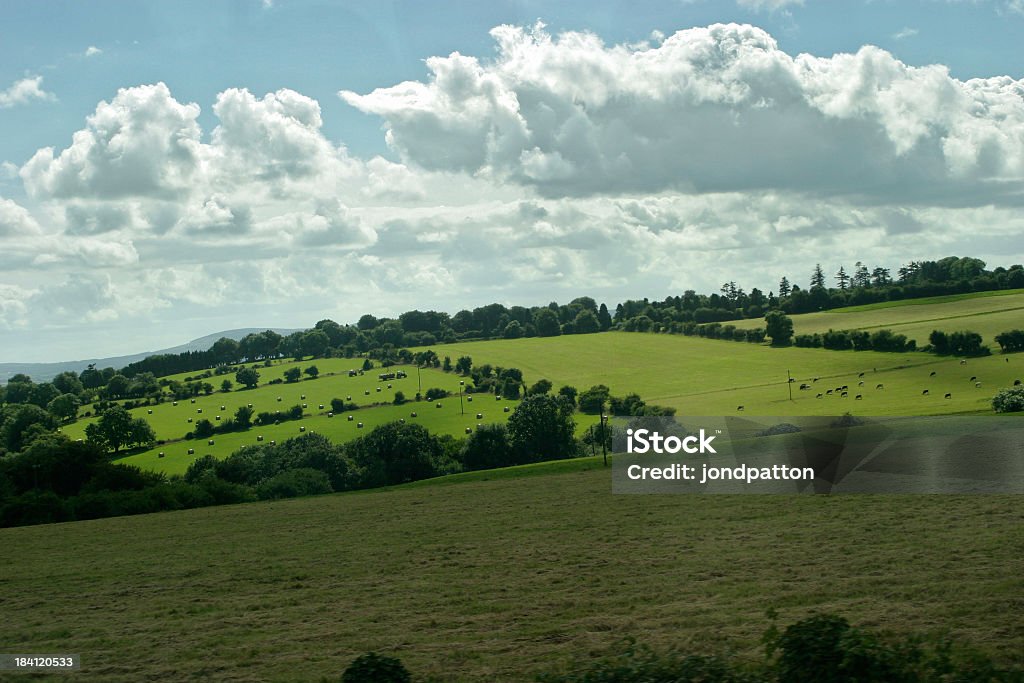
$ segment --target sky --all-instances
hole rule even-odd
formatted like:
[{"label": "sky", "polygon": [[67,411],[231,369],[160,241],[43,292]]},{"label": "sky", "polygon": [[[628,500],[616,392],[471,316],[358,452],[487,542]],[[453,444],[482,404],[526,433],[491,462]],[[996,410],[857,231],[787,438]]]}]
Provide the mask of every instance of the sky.
[{"label": "sky", "polygon": [[980,257],[992,267],[1024,261],[1024,50],[1024,0],[675,0],[671,2],[328,2],[276,0],[92,2],[74,1],[0,3],[0,361],[41,362],[107,356],[168,347],[212,332],[241,327],[308,327],[323,318],[352,323],[365,312],[387,317],[414,308],[454,312],[493,302],[531,306],[588,295],[606,303],[716,290],[725,282],[774,291],[781,276],[804,287],[816,262],[831,274],[860,260],[871,268],[954,255]]}]

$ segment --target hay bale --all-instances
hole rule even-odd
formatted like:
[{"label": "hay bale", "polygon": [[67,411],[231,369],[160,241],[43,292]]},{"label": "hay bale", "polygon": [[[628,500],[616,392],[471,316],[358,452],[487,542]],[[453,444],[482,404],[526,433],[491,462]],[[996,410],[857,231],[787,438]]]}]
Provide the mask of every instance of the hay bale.
[{"label": "hay bale", "polygon": [[506,413],[510,412],[510,408],[509,406],[505,406],[503,409],[503,412]]},{"label": "hay bale", "polygon": [[442,404],[441,402],[437,402],[436,404],[436,408],[442,408]]},{"label": "hay bale", "polygon": [[477,413],[476,415],[476,419],[483,419],[483,414],[481,413]]},{"label": "hay bale", "polygon": [[194,455],[195,451],[193,450],[195,449],[189,448],[187,452],[188,455]]},{"label": "hay bale", "polygon": [[299,428],[299,432],[301,433],[305,432],[305,428],[306,429],[304,426],[300,426]]},{"label": "hay bale", "polygon": [[466,427],[465,429],[465,433],[468,434],[469,434],[473,431],[472,430],[470,427]]},{"label": "hay bale", "polygon": [[162,451],[158,453],[158,458],[164,458],[165,456],[165,452],[162,452]]},{"label": "hay bale", "polygon": [[146,413],[151,415],[153,413],[152,409],[148,409]]},{"label": "hay bale", "polygon": [[258,435],[257,437],[257,441],[260,442],[261,442],[265,439],[264,438],[262,435]]},{"label": "hay bale", "polygon": [[347,421],[352,421],[354,420],[354,416],[352,415],[348,415],[347,417]]},{"label": "hay bale", "polygon": [[357,424],[357,428],[362,429],[363,427],[364,426],[362,422],[358,422]]},{"label": "hay bale", "polygon": [[411,412],[411,416],[412,418],[416,418],[418,416],[417,412],[413,411],[415,412]]},{"label": "hay bale", "polygon": [[178,404],[177,400],[176,402],[175,400],[173,403],[172,401],[172,406],[175,406],[175,408]]}]

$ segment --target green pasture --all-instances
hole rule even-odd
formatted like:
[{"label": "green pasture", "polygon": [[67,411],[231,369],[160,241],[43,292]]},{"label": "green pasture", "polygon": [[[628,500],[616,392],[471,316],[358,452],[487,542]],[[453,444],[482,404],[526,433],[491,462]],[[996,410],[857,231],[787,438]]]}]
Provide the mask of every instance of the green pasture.
[{"label": "green pasture", "polygon": [[[251,404],[256,413],[280,411],[284,412],[295,405],[306,404],[305,413],[311,416],[325,415],[331,411],[331,398],[351,399],[362,410],[377,404],[393,404],[396,392],[402,391],[407,400],[412,401],[418,390],[417,368],[409,366],[394,366],[386,371],[405,370],[410,376],[405,378],[383,381],[376,379],[383,370],[375,368],[355,377],[348,377],[347,369],[354,363],[347,359],[344,371],[311,379],[305,377],[297,383],[266,384],[289,367],[304,368],[314,364],[334,363],[345,359],[320,360],[280,363],[274,368],[277,372],[266,377],[261,373],[260,384],[250,391],[236,384],[232,391],[224,393],[216,390],[212,395],[174,401],[169,400],[158,405],[135,408],[130,411],[133,417],[143,417],[151,424],[159,440],[180,439],[195,427],[195,422],[204,418],[218,425],[217,416],[223,421],[231,418],[239,407]],[[421,369],[419,373],[424,394],[430,387],[442,388],[457,394],[463,377],[433,369]],[[84,418],[62,429],[71,438],[82,438],[86,426],[96,418]],[[233,374],[223,376],[233,379]]]},{"label": "green pasture", "polygon": [[[935,329],[947,332],[970,330],[981,334],[986,343],[998,351],[994,336],[1005,331],[1024,328],[1024,293],[1020,289],[1006,292],[991,292],[946,296],[866,305],[790,316],[793,321],[795,334],[823,333],[831,329],[858,329],[865,330],[890,329],[917,341],[918,345],[927,344],[929,335]],[[764,327],[762,318],[728,322],[741,329]]]},{"label": "green pasture", "polygon": [[610,472],[591,458],[450,477],[391,489],[81,522],[0,530],[0,572],[4,585],[0,640],[10,652],[81,654],[82,668],[74,679],[115,683],[140,680],[333,681],[354,657],[371,649],[399,657],[422,681],[532,681],[533,674],[631,637],[650,646],[760,658],[765,609],[776,608],[783,625],[825,610],[875,630],[945,636],[976,647],[1005,665],[1024,665],[1024,623],[1019,612],[1024,580],[1018,570],[1024,546],[1019,500],[1011,496],[632,496],[611,494]]},{"label": "green pasture", "polygon": [[[434,347],[439,356],[471,356],[474,362],[520,368],[528,385],[544,377],[557,387],[567,383],[581,390],[603,383],[618,397],[634,391],[650,403],[675,407],[679,415],[726,415],[740,413],[767,415],[915,415],[991,413],[991,398],[997,390],[1024,376],[1024,356],[1015,353],[961,361],[922,353],[837,352],[820,349],[784,348],[665,334],[607,333],[600,334],[447,344]],[[514,408],[515,402],[498,402],[489,394],[465,395],[462,414],[457,395],[444,399],[440,410],[427,402],[391,405],[397,390],[412,398],[417,390],[416,368],[404,366],[410,377],[388,382],[377,381],[378,368],[352,378],[346,374],[352,360],[327,359],[339,363],[338,373],[292,384],[262,385],[253,390],[238,390],[190,399],[134,409],[132,413],[150,421],[163,445],[123,458],[123,462],[170,474],[182,473],[195,458],[208,454],[223,458],[262,435],[265,442],[297,436],[301,427],[341,442],[359,435],[358,421],[367,429],[396,419],[415,419],[435,433],[462,436],[478,423],[508,420],[503,406]],[[205,439],[182,440],[200,418],[228,420],[238,407],[252,402],[255,411],[282,411],[302,402],[308,406],[302,420],[215,436],[211,447]],[[423,390],[437,386],[458,393],[460,376],[431,369],[420,370]],[[349,422],[345,414],[328,418],[331,397],[348,398],[362,406]],[[62,428],[72,438],[81,438],[91,417]],[[576,415],[580,432],[598,420],[596,416]],[[310,361],[277,363],[274,370],[308,366]],[[787,383],[787,370],[795,381]]]},{"label": "green pasture", "polygon": [[[866,415],[919,415],[991,412],[991,398],[997,390],[1024,376],[1024,355],[1000,355],[970,360],[963,366],[959,360],[922,353],[837,352],[820,349],[784,348],[676,335],[617,333],[463,343],[440,346],[448,353],[473,356],[474,361],[520,367],[528,378],[547,377],[557,386],[568,382],[582,390],[595,384],[606,384],[615,396],[635,392],[650,403],[675,407],[680,415],[734,415],[741,405],[747,414],[774,415],[833,415],[848,412]],[[834,389],[848,386],[846,399]],[[787,380],[787,370],[794,379],[791,388]],[[800,390],[799,385],[808,384],[810,389]]]}]

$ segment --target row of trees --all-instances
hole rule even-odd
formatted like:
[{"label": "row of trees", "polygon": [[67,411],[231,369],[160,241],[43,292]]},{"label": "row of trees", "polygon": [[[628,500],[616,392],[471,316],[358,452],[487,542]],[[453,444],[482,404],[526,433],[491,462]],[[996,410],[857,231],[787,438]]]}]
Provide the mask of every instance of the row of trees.
[{"label": "row of trees", "polygon": [[276,445],[247,446],[221,461],[206,456],[192,464],[183,478],[170,478],[109,461],[108,453],[140,440],[152,440],[152,432],[136,435],[133,430],[148,428],[144,420],[132,421],[119,406],[103,416],[86,442],[74,442],[45,428],[32,433],[24,430],[17,450],[0,459],[0,524],[5,526],[101,517],[384,486],[467,470],[574,457],[582,451],[575,437],[574,405],[564,395],[541,393],[529,396],[512,412],[507,425],[484,426],[462,441],[447,435],[435,436],[419,424],[396,422],[377,427],[365,436],[343,444],[335,444],[321,435],[307,434]]},{"label": "row of trees", "polygon": [[834,275],[834,286],[829,287],[828,278],[819,263],[811,273],[807,287],[800,287],[785,276],[780,279],[777,294],[754,288],[749,293],[732,281],[723,284],[719,292],[705,295],[689,290],[678,296],[670,296],[662,301],[630,300],[618,305],[612,322],[628,331],[629,320],[643,316],[653,324],[653,331],[669,330],[673,323],[706,323],[763,317],[770,309],[795,314],[872,303],[950,294],[1024,288],[1024,266],[1019,264],[987,270],[985,262],[975,258],[952,256],[935,261],[913,261],[900,267],[894,278],[889,268],[878,266],[871,268],[859,261],[850,272],[842,265]]}]

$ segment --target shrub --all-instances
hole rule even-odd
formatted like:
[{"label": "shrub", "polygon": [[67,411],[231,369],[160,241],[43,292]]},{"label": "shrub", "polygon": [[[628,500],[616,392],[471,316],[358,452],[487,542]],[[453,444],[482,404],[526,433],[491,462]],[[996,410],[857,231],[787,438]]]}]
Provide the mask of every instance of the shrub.
[{"label": "shrub", "polygon": [[1024,386],[1019,386],[1001,390],[993,397],[992,401],[993,409],[998,413],[1019,412],[1024,411]]},{"label": "shrub", "polygon": [[348,667],[343,674],[341,679],[342,683],[410,683],[412,679],[410,674],[399,659],[375,653],[367,653],[356,658]]},{"label": "shrub", "polygon": [[262,500],[287,498],[328,493],[332,492],[330,481],[325,473],[311,468],[297,468],[282,472],[260,483],[256,488],[256,494]]},{"label": "shrub", "polygon": [[446,390],[441,388],[429,388],[425,394],[425,399],[428,401],[434,401],[434,400],[447,397],[450,393]]}]

